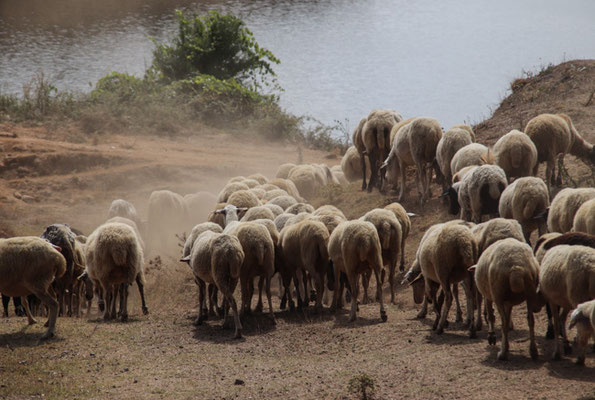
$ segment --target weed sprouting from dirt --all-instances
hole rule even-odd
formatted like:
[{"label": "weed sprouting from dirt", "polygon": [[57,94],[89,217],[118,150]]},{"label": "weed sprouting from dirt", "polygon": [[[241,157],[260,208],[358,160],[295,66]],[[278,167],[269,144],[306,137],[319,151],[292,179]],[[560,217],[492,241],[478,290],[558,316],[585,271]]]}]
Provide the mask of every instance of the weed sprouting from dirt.
[{"label": "weed sprouting from dirt", "polygon": [[353,394],[358,395],[360,399],[365,400],[372,399],[375,391],[375,382],[372,377],[365,373],[360,373],[349,380],[348,388],[349,392]]}]

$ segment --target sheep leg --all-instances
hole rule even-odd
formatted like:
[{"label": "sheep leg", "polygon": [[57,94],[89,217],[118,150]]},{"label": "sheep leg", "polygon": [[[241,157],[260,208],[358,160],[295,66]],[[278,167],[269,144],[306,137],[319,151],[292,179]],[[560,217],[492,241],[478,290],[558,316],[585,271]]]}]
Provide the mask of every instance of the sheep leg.
[{"label": "sheep leg", "polygon": [[563,339],[563,343],[564,353],[566,355],[568,355],[572,353],[572,348],[569,341],[567,337],[566,327],[566,323],[567,317],[570,311],[570,309],[563,308],[561,311],[560,316],[560,332]]},{"label": "sheep leg", "polygon": [[555,348],[552,358],[555,360],[561,360],[561,343],[559,339],[558,339],[560,335],[561,331],[560,318],[560,311],[559,306],[552,303],[550,303],[550,308],[552,312],[554,332]]},{"label": "sheep leg", "polygon": [[400,259],[399,271],[404,271],[405,267],[405,248],[406,238],[404,234],[403,233],[401,243],[401,247],[400,252],[401,250]]},{"label": "sheep leg", "polygon": [[507,360],[509,352],[509,345],[508,336],[510,324],[510,317],[512,306],[498,303],[496,305],[501,316],[502,336],[501,350],[498,353],[498,360]]},{"label": "sheep leg", "polygon": [[586,349],[589,339],[593,334],[591,329],[588,328],[586,324],[580,323],[576,325],[577,327],[577,338],[576,342],[577,348],[577,356],[576,365],[584,365],[585,361],[585,357]]},{"label": "sheep leg", "polygon": [[374,186],[378,185],[377,181],[378,179],[378,164],[377,166],[378,161],[376,151],[371,151],[368,155],[370,161],[370,165],[371,175],[368,184],[367,191],[370,192],[373,190]]},{"label": "sheep leg", "polygon": [[[452,294],[453,294],[456,306],[456,313],[455,322],[459,323],[462,322],[462,310],[460,305],[459,296],[458,283],[454,283],[453,285],[452,283]],[[468,313],[467,314],[467,319],[466,324],[467,324],[469,320]]]},{"label": "sheep leg", "polygon": [[401,178],[401,183],[399,194],[397,198],[398,203],[403,201],[405,197],[406,179],[406,166],[399,160],[398,159]]},{"label": "sheep leg", "polygon": [[276,323],[274,314],[273,309],[271,295],[271,276],[266,276],[265,287],[269,309],[269,315],[271,319],[274,324]]},{"label": "sheep leg", "polygon": [[318,312],[322,312],[323,308],[324,285],[324,275],[318,274],[317,273],[315,278],[316,292],[316,299],[315,310]]},{"label": "sheep leg", "polygon": [[234,338],[238,339],[242,337],[242,327],[238,311],[237,304],[234,298],[232,293],[226,291],[224,295],[228,303],[231,307],[234,319],[235,327],[235,331]]},{"label": "sheep leg", "polygon": [[251,297],[250,284],[251,278],[249,277],[243,276],[240,280],[241,292],[241,296],[242,302],[240,310],[241,314],[245,315],[250,313],[250,303]]},{"label": "sheep leg", "polygon": [[546,183],[548,188],[548,192],[552,193],[551,192],[551,188],[554,184],[554,179],[553,174],[554,176],[554,168],[555,164],[553,159],[551,160],[547,160],[546,165]]},{"label": "sheep leg", "polygon": [[262,295],[263,287],[265,282],[265,278],[264,276],[260,276],[258,284],[259,293],[258,297],[258,301],[255,310],[257,312],[262,313],[263,307]]},{"label": "sheep leg", "polygon": [[552,312],[549,303],[546,303],[547,324],[547,330],[545,338],[550,340],[555,338],[554,334],[554,330],[552,320]]},{"label": "sheep leg", "polygon": [[362,192],[364,189],[365,191],[367,187],[366,180],[366,169],[365,156],[364,154],[360,154],[361,167],[362,171]]},{"label": "sheep leg", "polygon": [[58,303],[55,295],[51,286],[43,291],[39,291],[34,293],[40,300],[42,302],[48,307],[49,311],[49,315],[48,320],[46,324],[48,328],[47,330],[41,337],[42,340],[48,339],[54,336],[56,322],[58,314]]},{"label": "sheep leg", "polygon": [[426,296],[425,295],[423,301],[422,305],[422,309],[417,313],[416,318],[421,319],[425,318],[427,314],[428,305],[428,301]]},{"label": "sheep leg", "polygon": [[120,288],[120,307],[121,313],[120,312],[121,321],[125,323],[128,319],[128,315],[127,306],[129,290],[129,284],[127,283],[123,283]]},{"label": "sheep leg", "polygon": [[10,300],[10,297],[6,296],[2,294],[2,300],[3,308],[4,312],[3,313],[4,317],[8,318],[8,312]]},{"label": "sheep leg", "polygon": [[[434,283],[426,279],[426,298],[431,299],[434,307],[435,317],[434,324],[433,322],[432,330],[436,330],[438,326],[440,319],[441,301],[437,301],[436,294],[437,290]],[[440,296],[443,296],[442,292]]]},{"label": "sheep leg", "polygon": [[380,280],[380,272],[378,268],[375,268],[374,271],[375,277],[377,284],[377,298],[379,298],[380,306],[380,315],[382,322],[386,322],[387,320],[387,315],[385,311],[383,300],[382,291],[382,284]]},{"label": "sheep leg", "polygon": [[527,318],[529,330],[530,338],[530,355],[533,360],[536,360],[538,356],[538,352],[535,340],[534,325],[534,315],[528,302],[527,304]]},{"label": "sheep leg", "polygon": [[558,172],[555,183],[558,187],[562,186],[563,182],[562,181],[562,171],[564,167],[564,158],[565,154],[561,154],[558,158]]},{"label": "sheep leg", "polygon": [[351,290],[352,294],[351,301],[351,306],[349,322],[353,322],[356,318],[357,306],[357,301],[359,289],[359,274],[351,275],[348,279],[351,284]]},{"label": "sheep leg", "polygon": [[418,163],[418,165],[416,165],[416,184],[421,204],[425,204],[425,200],[426,202],[424,187],[426,179],[426,172],[424,168]]},{"label": "sheep leg", "polygon": [[31,325],[36,324],[37,322],[33,317],[30,310],[28,301],[26,296],[21,297],[21,301],[24,307],[26,315],[28,319],[28,324]]},{"label": "sheep leg", "polygon": [[469,338],[476,338],[476,325],[473,319],[476,299],[473,292],[472,287],[472,278],[469,274],[463,282],[463,288],[466,294],[467,314],[465,324],[469,329]]},{"label": "sheep leg", "polygon": [[193,325],[201,325],[206,318],[205,312],[204,312],[206,285],[204,281],[200,279],[197,279],[196,282],[198,286],[198,315]]},{"label": "sheep leg", "polygon": [[67,310],[68,308],[67,315],[68,317],[72,317],[73,313],[72,314],[73,302],[73,287],[72,283],[70,283],[67,290],[66,289],[66,294]]},{"label": "sheep leg", "polygon": [[448,313],[452,304],[453,299],[452,288],[450,284],[446,281],[441,283],[442,290],[444,294],[445,298],[445,302],[444,306],[441,311],[440,316],[440,320],[437,329],[437,334],[443,334],[445,325],[448,315]]},{"label": "sheep leg", "polygon": [[123,304],[125,295],[124,290],[124,285],[128,285],[127,283],[123,283],[119,285],[119,300],[120,304],[119,305],[118,316],[120,316],[121,317],[124,311],[124,309]]},{"label": "sheep leg", "polygon": [[391,262],[389,266],[389,284],[391,292],[391,304],[396,304],[395,289],[395,277],[396,263],[396,259],[395,262]]},{"label": "sheep leg", "polygon": [[108,321],[109,320],[111,319],[111,307],[113,300],[112,298],[113,294],[112,285],[108,284],[103,287],[104,300],[105,304],[104,309],[104,320]]},{"label": "sheep leg", "polygon": [[486,298],[485,303],[485,308],[487,317],[488,331],[488,345],[496,345],[495,324],[495,317],[493,305],[492,301]]},{"label": "sheep leg", "polygon": [[112,296],[111,319],[115,319],[117,314],[116,313],[117,302],[118,296],[120,292],[119,289],[120,285],[112,285]]}]

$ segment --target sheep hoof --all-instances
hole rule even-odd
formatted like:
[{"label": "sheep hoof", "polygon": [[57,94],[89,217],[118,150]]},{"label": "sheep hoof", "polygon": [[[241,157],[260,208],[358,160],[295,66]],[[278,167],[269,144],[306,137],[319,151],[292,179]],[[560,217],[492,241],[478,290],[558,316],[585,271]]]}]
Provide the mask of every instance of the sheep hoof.
[{"label": "sheep hoof", "polygon": [[579,356],[581,357],[578,357],[575,363],[576,365],[580,366],[584,366],[585,364],[585,357],[583,356]]},{"label": "sheep hoof", "polygon": [[98,305],[99,311],[103,312],[105,309],[105,305],[104,301],[98,301]]},{"label": "sheep hoof", "polygon": [[491,345],[495,345],[496,343],[496,336],[494,332],[489,332],[488,335],[488,344]]},{"label": "sheep hoof", "polygon": [[149,311],[147,307],[142,307],[143,316],[144,315],[148,315],[149,313]]},{"label": "sheep hoof", "polygon": [[403,272],[405,268],[404,269],[404,264],[400,264],[399,267],[399,271]]},{"label": "sheep hoof", "polygon": [[443,333],[444,331],[444,327],[438,327],[436,331],[437,334],[439,335]]},{"label": "sheep hoof", "polygon": [[353,316],[351,317],[350,315],[349,322],[354,322],[356,318],[357,317]]},{"label": "sheep hoof", "polygon": [[455,323],[459,323],[463,321],[462,316],[462,314],[456,313]]},{"label": "sheep hoof", "polygon": [[370,303],[370,301],[368,297],[366,295],[362,300],[361,304],[365,304],[363,305]]},{"label": "sheep hoof", "polygon": [[240,339],[242,338],[242,334],[240,329],[236,330],[234,337],[234,339]]},{"label": "sheep hoof", "polygon": [[552,325],[548,325],[547,330],[545,337],[546,339],[550,340],[554,339],[554,332],[553,327]]},{"label": "sheep hoof", "polygon": [[384,311],[380,313],[382,322],[386,322],[387,320],[387,316],[386,311],[385,313]]},{"label": "sheep hoof", "polygon": [[121,321],[123,322],[127,322],[128,320],[128,314],[122,314],[121,317]]},{"label": "sheep hoof", "polygon": [[[47,332],[41,336],[40,340],[47,340],[54,337],[54,332],[50,331]],[[583,361],[584,363],[584,360]]]},{"label": "sheep hoof", "polygon": [[310,293],[310,298],[309,300],[313,302],[315,302],[317,298],[317,294],[315,290],[312,290]]},{"label": "sheep hoof", "polygon": [[552,360],[558,361],[561,360],[561,356],[559,352],[557,350],[553,353]]},{"label": "sheep hoof", "polygon": [[499,351],[497,356],[498,358],[498,360],[504,361],[508,360],[508,353],[501,350],[502,351]]},{"label": "sheep hoof", "polygon": [[568,340],[565,340],[563,345],[564,349],[564,353],[565,355],[569,355],[572,354],[572,347],[569,342]]},{"label": "sheep hoof", "polygon": [[469,335],[470,339],[474,339],[477,338],[477,333],[475,329],[471,329],[469,332]]},{"label": "sheep hoof", "polygon": [[281,300],[280,307],[281,310],[284,310],[286,308],[287,304],[287,300],[284,296]]},{"label": "sheep hoof", "polygon": [[444,328],[448,328],[449,324],[449,321],[447,320],[445,320],[443,327]]},{"label": "sheep hoof", "polygon": [[222,308],[224,307],[218,307],[216,308],[217,314],[219,317],[223,317],[225,313],[224,309]]},{"label": "sheep hoof", "polygon": [[426,317],[427,313],[427,312],[423,310],[419,312],[416,316],[417,319],[422,319]]},{"label": "sheep hoof", "polygon": [[349,291],[345,293],[345,301],[348,303],[352,302],[351,301],[351,294]]}]

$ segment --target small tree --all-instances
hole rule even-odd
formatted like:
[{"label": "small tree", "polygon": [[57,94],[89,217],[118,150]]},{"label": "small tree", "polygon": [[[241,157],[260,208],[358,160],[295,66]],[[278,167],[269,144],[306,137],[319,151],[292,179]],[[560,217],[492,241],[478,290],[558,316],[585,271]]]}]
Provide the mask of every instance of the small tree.
[{"label": "small tree", "polygon": [[200,17],[195,14],[188,20],[180,10],[176,11],[179,27],[178,34],[170,45],[164,44],[158,45],[153,54],[152,72],[157,73],[159,78],[168,81],[173,81],[192,78],[198,75],[209,75],[221,80],[235,79],[241,84],[247,87],[259,88],[261,83],[267,84],[276,83],[272,64],[278,64],[279,60],[268,50],[261,48],[254,38],[252,33],[239,18],[231,15],[222,15],[214,11]]}]

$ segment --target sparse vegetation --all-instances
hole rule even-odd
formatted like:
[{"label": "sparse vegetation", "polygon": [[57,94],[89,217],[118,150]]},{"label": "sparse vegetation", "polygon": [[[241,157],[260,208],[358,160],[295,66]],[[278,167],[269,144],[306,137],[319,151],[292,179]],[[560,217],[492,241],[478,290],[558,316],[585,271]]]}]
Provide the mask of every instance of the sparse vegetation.
[{"label": "sparse vegetation", "polygon": [[360,399],[365,400],[372,399],[373,397],[375,388],[374,379],[365,373],[360,373],[349,380],[349,384],[348,388],[350,393],[358,395]]},{"label": "sparse vegetation", "polygon": [[249,29],[236,17],[212,12],[204,16],[185,17],[179,10],[177,14],[179,31],[169,44],[156,43],[153,62],[142,78],[123,73],[113,72],[100,79],[90,93],[75,93],[60,91],[39,72],[33,80],[24,87],[22,96],[0,93],[0,121],[47,123],[53,120],[68,120],[77,122],[86,134],[108,132],[124,133],[140,132],[164,136],[190,133],[194,131],[190,126],[198,123],[239,132],[253,131],[271,140],[289,140],[310,147],[323,149],[346,148],[346,138],[336,135],[345,127],[339,124],[328,126],[308,117],[295,116],[282,109],[279,103],[279,94],[282,90],[276,80],[273,65],[280,62],[270,51],[260,47]]}]

